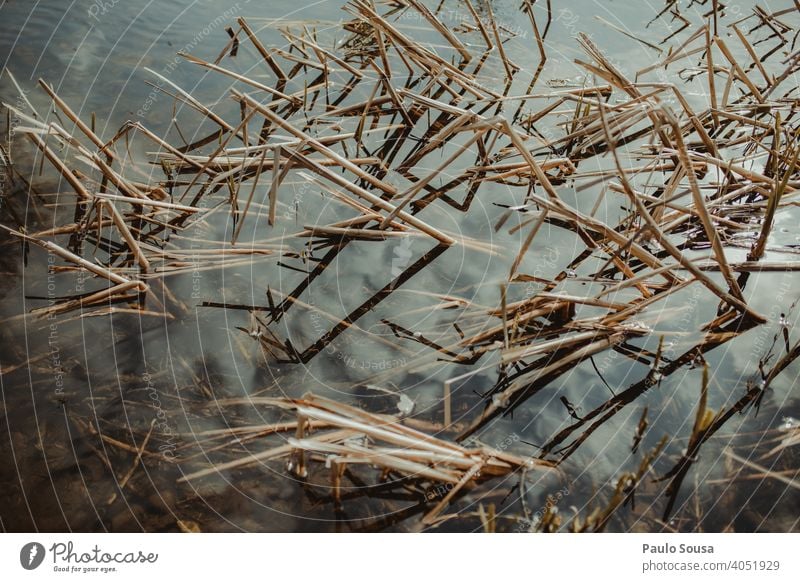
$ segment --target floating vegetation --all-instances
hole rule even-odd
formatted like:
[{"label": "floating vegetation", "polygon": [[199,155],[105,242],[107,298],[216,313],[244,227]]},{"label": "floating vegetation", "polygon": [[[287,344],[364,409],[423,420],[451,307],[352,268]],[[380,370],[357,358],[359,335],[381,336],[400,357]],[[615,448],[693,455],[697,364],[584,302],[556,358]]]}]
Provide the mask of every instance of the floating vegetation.
[{"label": "floating vegetation", "polygon": [[[782,216],[795,216],[800,182],[796,74],[800,68],[797,6],[771,12],[757,7],[734,22],[720,4],[704,1],[708,17],[699,20],[671,1],[660,15],[681,25],[659,41],[602,23],[659,59],[632,74],[608,57],[600,40],[578,32],[580,79],[541,78],[548,61],[547,40],[553,16],[550,3],[523,1],[519,11],[530,31],[513,30],[497,21],[490,3],[463,3],[470,17],[454,28],[444,23],[441,11],[415,0],[351,1],[344,6],[350,19],[334,32],[296,23],[236,21],[227,44],[211,61],[181,51],[182,59],[231,83],[224,98],[208,104],[155,70],[153,88],[176,103],[169,135],[160,136],[139,122],[128,122],[110,139],[101,138],[44,80],[38,82],[55,114],[4,104],[16,120],[14,147],[30,141],[39,164],[69,187],[54,203],[26,185],[32,207],[53,207],[56,224],[34,232],[22,221],[8,230],[32,262],[47,251],[49,272],[90,277],[92,290],[51,301],[19,318],[94,317],[128,313],[180,321],[192,310],[221,310],[250,317],[240,336],[255,344],[271,365],[307,365],[348,335],[397,351],[419,348],[414,358],[370,375],[369,382],[385,392],[399,376],[447,371],[436,407],[424,410],[404,391],[392,416],[311,393],[300,398],[271,394],[212,399],[216,410],[250,406],[278,420],[189,433],[168,460],[153,450],[165,437],[150,424],[132,447],[121,432],[103,441],[136,457],[118,485],[123,491],[140,463],[169,463],[180,487],[269,463],[325,495],[338,512],[360,497],[391,492],[411,504],[395,519],[368,526],[379,530],[415,516],[413,528],[438,526],[453,519],[477,519],[486,532],[505,529],[600,531],[643,496],[650,500],[640,516],[652,529],[672,529],[676,512],[685,518],[680,492],[703,447],[733,417],[759,408],[772,383],[800,354],[785,313],[777,323],[756,307],[747,285],[753,273],[799,271],[794,245],[777,243],[774,230]],[[530,474],[560,475],[569,458],[625,411],[638,419],[631,447],[632,469],[615,477],[611,493],[569,516],[550,504],[535,520],[525,502]],[[530,408],[535,397],[559,388],[582,363],[590,363],[607,393],[587,411],[559,392],[565,422],[540,443],[513,442],[514,452],[474,443],[498,421]],[[391,277],[342,316],[331,314],[309,297],[339,258],[360,245],[389,246],[399,240],[427,250],[392,263]],[[676,373],[695,368],[703,375],[685,450],[674,463],[664,458],[668,440],[648,440],[656,410],[633,406]],[[757,326],[778,324],[785,349],[773,348],[749,380],[727,389],[734,402],[711,409],[709,354]],[[259,289],[261,304],[205,294],[195,306],[170,289],[170,278],[257,265],[293,275]],[[498,290],[498,302],[488,305],[454,285],[448,291],[411,285],[455,250],[466,258],[487,256],[510,263],[505,279],[470,283]],[[521,508],[496,514],[504,499],[482,500],[476,513],[445,513],[445,509],[481,481],[513,477]],[[728,447],[725,454],[733,480],[746,471],[797,489],[796,467],[777,471]],[[435,314],[430,324],[408,324],[409,308],[380,313],[379,334],[359,326],[395,294],[415,297],[414,309]],[[688,292],[713,306],[690,331],[661,331],[660,326],[677,316]],[[312,314],[317,337],[303,347],[288,335],[286,320],[296,313]],[[501,210],[501,219],[481,235],[459,226],[480,204]],[[612,366],[631,366],[626,385],[609,385],[595,359],[604,353],[620,358]],[[178,396],[187,418],[209,418],[209,387],[201,400]],[[797,445],[796,427],[789,427],[760,460],[769,459]],[[516,64],[507,48],[513,41],[538,56],[534,71]],[[455,399],[481,381],[478,405],[465,412]],[[324,206],[315,223],[297,223],[299,204]],[[503,231],[520,236],[518,248],[505,248],[483,236]],[[284,198],[288,181],[309,187],[303,201]],[[566,241],[552,259],[541,260],[555,231]],[[283,48],[261,42],[263,29],[280,32]],[[82,433],[95,438],[99,427],[73,416]],[[511,193],[513,205],[497,200],[499,186]],[[198,524],[187,518],[175,527],[192,532]],[[287,236],[272,235],[277,224],[291,228]],[[4,166],[21,156],[2,150]],[[380,476],[366,484],[365,466]],[[700,102],[688,88],[708,92]],[[17,166],[8,175],[25,180]]]}]

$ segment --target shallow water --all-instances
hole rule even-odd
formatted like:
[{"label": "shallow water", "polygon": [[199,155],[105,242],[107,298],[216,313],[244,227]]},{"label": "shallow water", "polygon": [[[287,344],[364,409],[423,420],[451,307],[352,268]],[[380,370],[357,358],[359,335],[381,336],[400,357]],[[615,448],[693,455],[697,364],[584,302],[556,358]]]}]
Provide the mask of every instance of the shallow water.
[{"label": "shallow water", "polygon": [[[0,362],[4,369],[38,356],[38,363],[2,375],[4,440],[0,485],[14,500],[0,511],[0,526],[7,530],[174,530],[176,519],[197,521],[204,530],[292,531],[356,529],[378,516],[375,529],[410,529],[414,520],[390,519],[409,502],[359,496],[338,512],[285,474],[280,464],[261,464],[255,474],[223,475],[195,487],[172,485],[180,473],[168,464],[145,465],[134,487],[114,502],[107,503],[115,488],[108,469],[72,419],[94,422],[103,428],[123,427],[135,443],[155,418],[163,432],[191,439],[195,432],[236,424],[239,420],[271,421],[253,408],[216,409],[213,399],[257,394],[299,396],[308,391],[392,412],[393,401],[363,386],[379,382],[412,398],[419,418],[441,421],[443,381],[475,368],[431,362],[430,349],[416,342],[397,342],[381,320],[387,318],[407,328],[446,331],[453,319],[445,312],[433,310],[426,292],[458,296],[481,305],[494,306],[525,231],[507,232],[524,217],[514,216],[502,230],[494,230],[507,206],[521,203],[518,191],[500,186],[483,191],[466,215],[431,206],[424,216],[433,225],[493,244],[494,253],[466,252],[462,245],[448,250],[357,323],[369,335],[345,332],[307,364],[279,364],[267,358],[240,328],[253,324],[246,312],[201,307],[202,301],[265,305],[267,287],[287,294],[303,276],[268,262],[169,278],[170,290],[187,304],[189,312],[175,321],[127,315],[78,319],[69,314],[55,321],[13,320],[3,326]],[[127,119],[139,120],[158,133],[168,130],[173,108],[164,96],[153,98],[145,66],[164,74],[205,102],[224,98],[229,85],[186,63],[171,67],[178,49],[212,60],[227,40],[224,28],[238,17],[317,21],[320,31],[345,17],[338,0],[298,7],[292,2],[134,2],[5,2],[1,7],[0,53],[36,106],[46,111],[46,100],[33,89],[37,78],[45,78],[82,116],[97,115],[99,133],[109,139]],[[617,475],[639,465],[629,447],[643,407],[649,407],[651,425],[640,447],[648,451],[665,435],[672,437],[666,453],[674,462],[688,438],[701,382],[701,367],[684,366],[603,424],[563,466],[566,481],[541,482],[526,494],[529,507],[542,507],[548,494],[567,488],[562,511],[584,511],[612,488]],[[581,415],[607,401],[609,388],[596,376],[595,365],[616,393],[639,381],[648,370],[610,351],[581,364],[482,432],[480,439],[495,446],[514,434],[513,451],[529,455],[573,421],[558,398],[565,395]],[[798,416],[795,362],[776,379],[759,415],[736,416],[725,426],[724,436],[706,445],[692,475],[706,504],[701,527],[720,530],[736,519],[738,529],[796,530],[796,495],[774,504],[747,499],[754,515],[714,500],[703,482],[723,474],[722,448],[749,434],[779,427],[784,416]],[[637,32],[661,9],[661,3],[582,2],[558,9],[547,40],[548,62],[539,82],[541,92],[581,80],[572,59],[581,56],[573,37],[578,30],[594,33],[596,42],[628,72],[652,63],[655,55],[600,24],[595,15]],[[794,274],[752,275],[747,286],[748,302],[771,320],[705,355],[713,374],[708,406],[716,410],[739,399],[776,332],[781,312],[794,324],[800,310],[790,308],[800,295]],[[431,248],[427,239],[385,244],[352,243],[302,298],[308,305],[342,318]],[[19,245],[5,244],[1,315],[7,319],[43,304],[41,299],[82,291],[80,280],[48,279],[44,252],[32,248],[24,270]],[[678,356],[700,339],[699,325],[713,318],[717,305],[705,290],[694,285],[661,303],[660,311],[640,318],[659,331],[641,345],[655,351],[659,334],[674,333],[667,352]],[[283,238],[303,225],[330,222],[331,202],[300,179],[283,185],[278,225],[267,232],[262,215],[247,234],[252,240],[275,239],[300,249],[301,243]],[[551,277],[584,248],[573,234],[548,225],[547,245],[533,246],[519,270]],[[535,45],[512,0],[493,3],[498,23],[524,32],[506,48],[512,60],[533,69]],[[479,394],[493,385],[497,371],[492,367],[459,385],[454,395],[454,420],[466,423],[483,407]],[[328,327],[309,311],[294,309],[276,328],[296,346],[310,346]],[[569,204],[588,212],[596,197],[564,187],[559,191]],[[770,243],[785,244],[795,235],[796,219],[783,216]],[[563,284],[563,292],[580,292],[590,285],[588,264]],[[623,512],[611,529],[660,528]],[[103,447],[119,479],[133,459]],[[185,409],[182,397],[210,400],[203,418]],[[601,208],[609,222],[624,213],[619,199]],[[498,505],[517,479],[492,483]],[[232,224],[221,216],[212,235],[230,239]],[[467,519],[445,527],[464,530],[480,527],[479,521]],[[16,99],[6,78],[0,84],[4,100]],[[265,44],[281,40],[273,31],[260,35]],[[459,509],[476,511],[474,499],[468,497]],[[689,92],[694,103],[704,103],[705,94]],[[28,221],[36,221],[36,208],[26,208]],[[55,218],[45,211],[39,229]],[[687,479],[684,498],[695,488]],[[186,139],[202,135],[197,127]]]}]

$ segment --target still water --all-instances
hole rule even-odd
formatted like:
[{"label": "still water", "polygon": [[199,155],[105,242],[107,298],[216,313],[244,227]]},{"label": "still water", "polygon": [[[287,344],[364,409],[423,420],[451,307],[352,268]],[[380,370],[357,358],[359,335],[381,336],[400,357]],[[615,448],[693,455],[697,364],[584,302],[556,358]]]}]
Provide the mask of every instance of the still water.
[{"label": "still water", "polygon": [[[520,244],[522,232],[494,231],[505,205],[519,204],[518,194],[499,187],[464,215],[431,215],[432,222],[494,245],[497,253],[469,253],[462,247],[451,249],[358,323],[370,336],[345,333],[309,364],[279,364],[268,359],[240,329],[253,323],[243,312],[203,308],[202,301],[264,305],[266,288],[288,293],[300,276],[267,262],[170,278],[170,288],[190,309],[175,320],[119,315],[103,318],[62,318],[56,323],[14,317],[39,305],[50,291],[46,265],[34,250],[26,268],[20,247],[3,240],[0,363],[2,367],[2,430],[0,486],[9,503],[0,509],[0,528],[6,530],[175,531],[178,520],[196,522],[206,531],[343,531],[362,528],[408,530],[414,520],[391,519],[405,507],[403,499],[355,498],[339,513],[287,476],[279,464],[259,466],[255,474],[224,476],[196,487],[173,485],[180,474],[171,464],[144,464],[135,486],[113,501],[114,480],[79,421],[93,421],[103,428],[128,427],[129,441],[138,442],[154,417],[165,434],[164,449],[180,455],[180,443],[198,432],[248,422],[276,420],[250,408],[214,409],[214,399],[261,394],[297,397],[308,391],[392,412],[392,400],[364,386],[375,380],[410,397],[420,418],[440,422],[442,382],[472,369],[453,365],[417,366],[431,355],[420,343],[397,345],[381,319],[395,317],[407,328],[437,329],[446,319],[430,308],[426,292],[455,295],[484,306],[498,305],[499,287]],[[224,99],[229,85],[174,57],[179,50],[212,60],[229,39],[225,30],[241,16],[265,26],[269,20],[304,22],[322,32],[347,18],[339,0],[302,4],[285,1],[193,2],[85,1],[9,2],[0,3],[0,59],[14,74],[30,100],[44,112],[48,104],[34,84],[44,78],[84,119],[96,114],[98,133],[108,140],[126,120],[140,121],[158,133],[168,131],[174,111],[166,96],[153,97],[148,68],[165,75],[206,103]],[[525,494],[530,508],[543,507],[546,497],[564,491],[559,510],[586,512],[595,498],[612,488],[616,475],[639,465],[629,447],[644,406],[650,407],[651,426],[640,447],[651,448],[665,435],[673,437],[665,454],[677,458],[686,442],[701,381],[701,367],[685,366],[605,424],[563,465],[566,481],[553,480]],[[784,417],[799,416],[796,387],[797,363],[777,378],[760,414],[732,418],[720,438],[707,445],[685,488],[704,503],[699,527],[719,531],[735,521],[741,530],[796,530],[796,495],[768,503],[729,492],[718,500],[704,482],[723,476],[722,448],[781,425]],[[559,398],[564,395],[583,412],[607,401],[609,388],[598,380],[595,364],[614,392],[633,384],[644,371],[613,351],[581,365],[479,435],[484,442],[497,446],[511,438],[513,452],[528,455],[571,422]],[[634,71],[652,62],[657,56],[601,24],[596,15],[625,29],[640,31],[662,8],[661,3],[581,1],[558,7],[546,44],[549,57],[537,89],[543,92],[578,81],[576,32],[587,31],[622,68]],[[716,409],[736,402],[778,329],[780,313],[793,323],[799,311],[790,307],[800,296],[793,274],[754,275],[748,283],[749,303],[771,320],[706,355],[713,374],[709,406]],[[404,258],[423,254],[425,243],[414,241],[387,245],[355,244],[302,300],[340,318],[389,281]],[[699,338],[698,326],[712,318],[717,306],[703,290],[692,287],[671,297],[655,325],[660,333],[677,332],[668,348],[679,354]],[[252,240],[279,240],[301,249],[299,242],[281,238],[332,211],[306,183],[290,181],[283,187],[278,225],[268,233],[250,232]],[[546,244],[532,249],[522,266],[549,278],[581,250],[572,237],[553,227]],[[522,66],[535,67],[535,45],[514,0],[493,2],[496,20],[521,35],[506,50]],[[454,415],[467,421],[481,407],[478,394],[492,385],[497,373],[492,367],[475,375],[454,394]],[[287,317],[282,331],[297,346],[307,346],[326,329],[306,311]],[[787,218],[777,224],[774,237],[783,245],[795,242],[797,222]],[[610,529],[658,529],[663,526],[624,514]],[[212,403],[202,418],[184,409],[183,398],[196,399],[199,394]],[[133,459],[106,448],[118,480]],[[53,218],[28,206],[25,218],[44,229]],[[7,77],[0,79],[0,95],[11,104],[18,99]],[[576,208],[592,204],[585,193],[561,192]],[[517,481],[495,482],[498,506]],[[477,520],[463,520],[446,527],[468,531],[481,527]],[[230,237],[231,226],[223,219],[209,237]],[[269,28],[259,35],[265,44],[281,43],[281,37]],[[588,284],[578,275],[563,290],[579,292]],[[83,290],[64,285],[57,293],[69,294]],[[476,511],[475,503],[467,498],[462,510]],[[691,100],[702,104],[703,94],[688,92]]]}]

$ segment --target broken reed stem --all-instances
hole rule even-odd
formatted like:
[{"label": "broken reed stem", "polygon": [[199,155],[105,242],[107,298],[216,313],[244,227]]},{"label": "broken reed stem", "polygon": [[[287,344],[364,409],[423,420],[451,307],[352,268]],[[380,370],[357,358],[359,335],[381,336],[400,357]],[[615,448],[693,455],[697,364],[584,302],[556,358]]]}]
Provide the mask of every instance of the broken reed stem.
[{"label": "broken reed stem", "polygon": [[510,269],[508,280],[512,280],[524,256],[527,252],[535,237],[541,227],[547,219],[548,211],[544,209],[535,220],[535,221],[525,240],[521,246]]},{"label": "broken reed stem", "polygon": [[386,193],[393,196],[397,193],[395,189],[370,174],[365,172],[346,158],[339,155],[316,139],[305,133],[260,104],[248,95],[233,89],[232,92],[238,100],[243,101],[266,117],[271,123],[296,137],[318,152],[367,182]]},{"label": "broken reed stem", "polygon": [[710,30],[706,24],[705,28],[706,48],[706,61],[707,77],[709,88],[709,93],[712,116],[715,128],[719,128],[719,116],[715,112],[717,109],[717,101],[716,86],[714,76],[714,66],[712,53],[713,47]]},{"label": "broken reed stem", "polygon": [[[154,429],[157,423],[157,419],[154,418],[151,422],[150,427],[146,435],[141,444],[137,449],[136,457],[130,468],[118,483],[119,491],[123,492],[128,482],[131,478],[140,464],[144,452],[147,448]],[[107,501],[107,505],[111,505],[117,498],[117,493],[115,490]]]},{"label": "broken reed stem", "polygon": [[460,53],[465,63],[470,63],[472,56],[469,51],[447,27],[441,23],[437,17],[425,6],[416,0],[405,0],[427,20],[431,23],[434,28],[444,36],[447,41]]},{"label": "broken reed stem", "polygon": [[149,291],[149,287],[140,281],[132,281],[125,283],[116,285],[80,298],[56,304],[52,306],[33,309],[31,313],[42,317],[46,315],[50,316],[67,312],[79,308],[92,306],[98,304],[103,301],[118,297],[124,297],[126,292],[132,290],[136,290],[140,295]]},{"label": "broken reed stem", "polygon": [[486,2],[485,5],[495,39],[497,48],[506,73],[507,81],[512,81],[515,71],[508,59],[499,32],[496,21],[494,17],[490,2]]},{"label": "broken reed stem", "polygon": [[86,189],[80,181],[64,163],[47,145],[39,136],[32,133],[26,133],[28,137],[47,158],[72,187],[79,196],[87,201],[92,199],[92,195]]},{"label": "broken reed stem", "polygon": [[[295,151],[287,151],[286,155],[300,163],[317,174],[342,187],[370,203],[388,212],[395,211],[395,206],[374,195],[343,177],[317,164]],[[398,219],[423,232],[445,245],[449,246],[455,243],[454,239],[435,229],[404,211],[400,211],[397,215]]]},{"label": "broken reed stem", "polygon": [[725,42],[719,37],[715,35],[714,37],[714,41],[720,49],[723,54],[735,71],[737,76],[748,88],[759,103],[764,103],[765,99],[759,90],[740,66],[733,55],[728,48]]},{"label": "broken reed stem", "polygon": [[[94,133],[50,87],[40,78],[37,83],[50,97],[53,101],[78,128],[85,135],[100,149],[103,150],[105,145],[103,141]],[[114,157],[110,151],[105,153],[112,158]]]},{"label": "broken reed stem", "polygon": [[238,17],[237,21],[256,49],[268,65],[278,77],[281,82],[287,81],[288,77],[277,62],[267,50],[255,34],[244,18]]},{"label": "broken reed stem", "polygon": [[[282,148],[279,146],[274,149],[273,156],[273,176],[269,192],[269,208],[268,223],[270,226],[274,226],[276,220],[276,216],[278,196],[278,191],[280,184],[280,179],[283,174],[280,164],[282,156]],[[287,171],[291,164],[287,162]]]},{"label": "broken reed stem", "polygon": [[87,260],[49,241],[40,240],[20,233],[2,225],[0,227],[6,230],[12,235],[33,243],[52,253],[93,273],[112,282],[123,285],[132,283],[141,284],[138,282],[134,282],[108,269]]},{"label": "broken reed stem", "polygon": [[776,211],[790,179],[796,167],[800,153],[800,146],[796,146],[791,161],[788,165],[783,177],[771,192],[768,201],[761,230],[758,238],[747,258],[750,261],[758,261],[763,255],[766,249],[767,241],[773,225]]},{"label": "broken reed stem", "polygon": [[443,391],[444,417],[443,422],[445,430],[446,429],[452,426],[452,407],[450,385],[448,382],[444,382]]},{"label": "broken reed stem", "polygon": [[493,44],[491,39],[481,19],[475,10],[470,0],[464,0],[467,7],[481,34],[485,41],[487,46],[487,50],[493,50]]},{"label": "broken reed stem", "polygon": [[[608,136],[609,148],[618,171],[618,175],[622,188],[637,208],[638,214],[645,222],[654,236],[667,252],[688,270],[710,290],[736,310],[749,314],[755,321],[766,322],[765,318],[750,308],[742,298],[730,294],[721,289],[707,276],[701,271],[674,246],[660,228],[629,183],[626,172],[622,167],[605,120],[604,111],[600,109],[600,114],[604,129]],[[688,156],[676,123],[674,127],[675,138],[678,143],[678,154],[688,174],[694,175],[689,168]],[[701,196],[699,203],[696,199],[696,210],[704,209],[708,218],[706,210]],[[699,195],[699,189],[695,179],[692,190],[694,195]],[[729,267],[727,270],[728,276],[732,279]],[[715,237],[716,232],[711,224],[711,229]],[[735,288],[742,295],[737,284]],[[671,118],[667,117],[668,123]]]},{"label": "broken reed stem", "polygon": [[[256,168],[256,173],[253,179],[248,197],[238,223],[231,239],[231,244],[234,245],[237,241],[250,208],[263,168],[266,155],[268,150],[264,148],[261,155],[259,163]],[[273,225],[274,218],[270,212],[270,226]]]},{"label": "broken reed stem", "polygon": [[144,272],[147,272],[150,268],[150,264],[130,230],[124,218],[120,213],[111,200],[99,200],[100,205],[109,209],[111,214],[111,217],[135,258]]},{"label": "broken reed stem", "polygon": [[458,146],[457,150],[442,162],[435,170],[431,172],[424,178],[415,182],[415,184],[405,192],[400,195],[400,200],[395,209],[384,218],[379,227],[381,229],[386,228],[413,199],[421,190],[448,168],[466,151],[477,141],[483,137],[486,129],[479,129],[462,145]]},{"label": "broken reed stem", "polygon": [[639,214],[645,221],[650,228],[650,232],[654,234],[656,239],[672,257],[713,293],[736,310],[747,314],[755,320],[762,323],[766,322],[766,318],[754,311],[745,303],[721,289],[690,260],[683,255],[678,248],[673,245],[659,227],[646,208],[629,186],[625,187],[627,181],[620,176],[624,190],[637,208]]},{"label": "broken reed stem", "polygon": [[[725,455],[747,467],[760,472],[759,480],[767,477],[775,479],[792,488],[800,490],[800,481],[790,478],[779,472],[770,469],[741,456],[733,452],[730,448],[726,448],[723,452]],[[796,474],[796,470],[791,472]],[[730,482],[726,481],[726,484]]]},{"label": "broken reed stem", "polygon": [[714,251],[715,256],[720,265],[724,277],[729,286],[732,295],[744,303],[744,297],[740,288],[728,265],[724,250],[714,225],[707,210],[704,198],[700,190],[694,170],[689,158],[680,128],[676,119],[668,111],[664,110],[667,120],[673,128],[673,135],[678,153],[678,157],[686,172],[695,208]]},{"label": "broken reed stem", "polygon": [[141,198],[105,193],[96,193],[93,198],[100,200],[105,200],[123,202],[135,205],[140,205],[183,213],[201,213],[207,211],[201,208],[145,198]]}]

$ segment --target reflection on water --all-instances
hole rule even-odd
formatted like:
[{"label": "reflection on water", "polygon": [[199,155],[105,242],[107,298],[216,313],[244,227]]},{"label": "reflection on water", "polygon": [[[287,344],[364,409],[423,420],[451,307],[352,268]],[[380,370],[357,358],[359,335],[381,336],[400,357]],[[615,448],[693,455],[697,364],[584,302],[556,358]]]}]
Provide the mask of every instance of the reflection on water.
[{"label": "reflection on water", "polygon": [[[281,363],[240,330],[258,331],[260,323],[247,312],[203,304],[268,305],[302,286],[306,275],[268,262],[169,277],[169,290],[186,304],[186,312],[171,320],[123,315],[38,321],[13,317],[54,298],[84,291],[83,282],[48,276],[42,253],[3,238],[3,317],[12,319],[2,328],[3,418],[11,439],[0,448],[5,461],[0,483],[13,500],[0,514],[2,527],[11,530],[173,530],[177,521],[200,523],[205,530],[311,531],[362,528],[409,529],[413,519],[368,522],[369,515],[391,515],[414,498],[369,496],[335,510],[314,490],[288,478],[280,466],[263,463],[257,471],[212,480],[198,489],[173,486],[181,471],[170,462],[196,434],[244,422],[274,422],[280,418],[248,406],[215,409],[215,399],[264,394],[297,397],[308,391],[392,413],[393,402],[363,385],[377,381],[412,398],[419,418],[441,421],[443,382],[475,368],[436,360],[429,346],[413,336],[397,341],[403,330],[442,330],[453,325],[447,311],[432,309],[431,294],[496,307],[511,258],[524,240],[524,229],[494,228],[520,200],[515,190],[498,185],[485,189],[459,221],[432,205],[425,217],[501,251],[474,252],[460,245],[439,255],[428,240],[401,239],[388,245],[350,242],[345,253],[329,253],[329,265],[297,299],[303,300],[273,325],[300,354],[301,363]],[[326,21],[345,19],[338,0],[298,8],[291,2],[84,2],[7,3],[1,8],[0,53],[26,89],[38,78],[46,78],[83,118],[97,112],[98,133],[108,139],[126,120],[135,119],[162,133],[172,120],[171,103],[148,86],[147,66],[208,102],[224,99],[229,84],[174,58],[178,50],[212,60],[228,39],[225,30],[237,17]],[[674,464],[682,455],[699,395],[703,366],[680,360],[702,338],[697,327],[714,318],[718,306],[693,285],[669,297],[654,323],[667,338],[662,361],[676,361],[675,372],[644,389],[638,384],[649,368],[610,350],[580,364],[508,415],[497,418],[479,438],[497,447],[512,434],[515,452],[534,455],[560,448],[573,426],[585,427],[613,393],[623,402],[562,465],[570,481],[566,501],[582,513],[598,491],[607,495],[617,475],[633,466],[629,447],[646,406],[651,427],[642,435],[641,450],[652,450],[665,434],[673,437],[666,452]],[[659,55],[612,34],[592,14],[637,31],[657,12],[642,4],[620,10],[616,3],[581,2],[556,10],[547,41],[549,58],[538,85],[544,90],[582,85],[573,34],[590,31],[622,68],[633,71],[649,64]],[[703,355],[714,373],[707,404],[713,411],[734,405],[773,339],[781,312],[793,320],[799,311],[790,307],[798,297],[792,272],[754,276],[747,283],[751,306],[770,320]],[[733,439],[774,428],[798,406],[792,398],[798,366],[794,364],[775,380],[759,415],[734,416],[705,448],[682,498],[723,474],[725,460],[716,456]],[[331,222],[332,204],[304,180],[288,180],[281,186],[279,224],[266,234],[253,224],[245,229],[248,240],[280,240],[305,225]],[[526,271],[551,279],[581,250],[565,231],[548,225],[524,264]],[[114,427],[128,427],[128,442],[138,443],[154,422],[160,435],[152,460],[115,500],[115,482],[130,469],[131,452],[88,437]],[[535,42],[520,18],[514,1],[493,2],[496,21],[520,34],[505,50],[526,71],[535,68]],[[453,398],[453,416],[465,428],[498,376],[492,366],[461,383]],[[788,504],[737,514],[737,529],[788,529]],[[734,503],[747,498],[738,493],[723,503],[709,503],[703,526],[711,530],[727,527]],[[589,214],[596,197],[564,188],[564,201]],[[563,283],[563,293],[587,294],[595,282],[576,274]],[[22,208],[28,223],[45,228],[56,219],[43,208]],[[554,482],[551,489],[526,492],[529,505],[539,507],[562,486]],[[380,292],[423,258],[427,268],[412,273],[389,295]],[[609,529],[659,528],[622,515]],[[222,218],[208,236],[229,239],[234,225]],[[359,332],[344,326],[333,334],[334,322],[356,312]],[[654,354],[660,348],[655,334],[638,345]],[[269,70],[238,71],[266,81]],[[626,210],[608,204],[607,215],[621,218]],[[7,77],[0,81],[4,99],[13,94]],[[264,43],[282,42],[273,30],[262,35]],[[29,98],[44,111],[47,103],[31,91]],[[461,17],[455,12],[442,18],[455,27]],[[508,301],[520,299],[527,291],[514,289]],[[32,257],[23,271],[20,264],[23,251]],[[705,94],[688,92],[691,100],[702,103]],[[513,482],[494,500],[499,506]],[[306,249],[294,239],[290,241],[299,254]],[[307,258],[328,257],[326,248]],[[788,225],[776,237],[793,235]],[[469,530],[475,523],[447,526]]]}]

